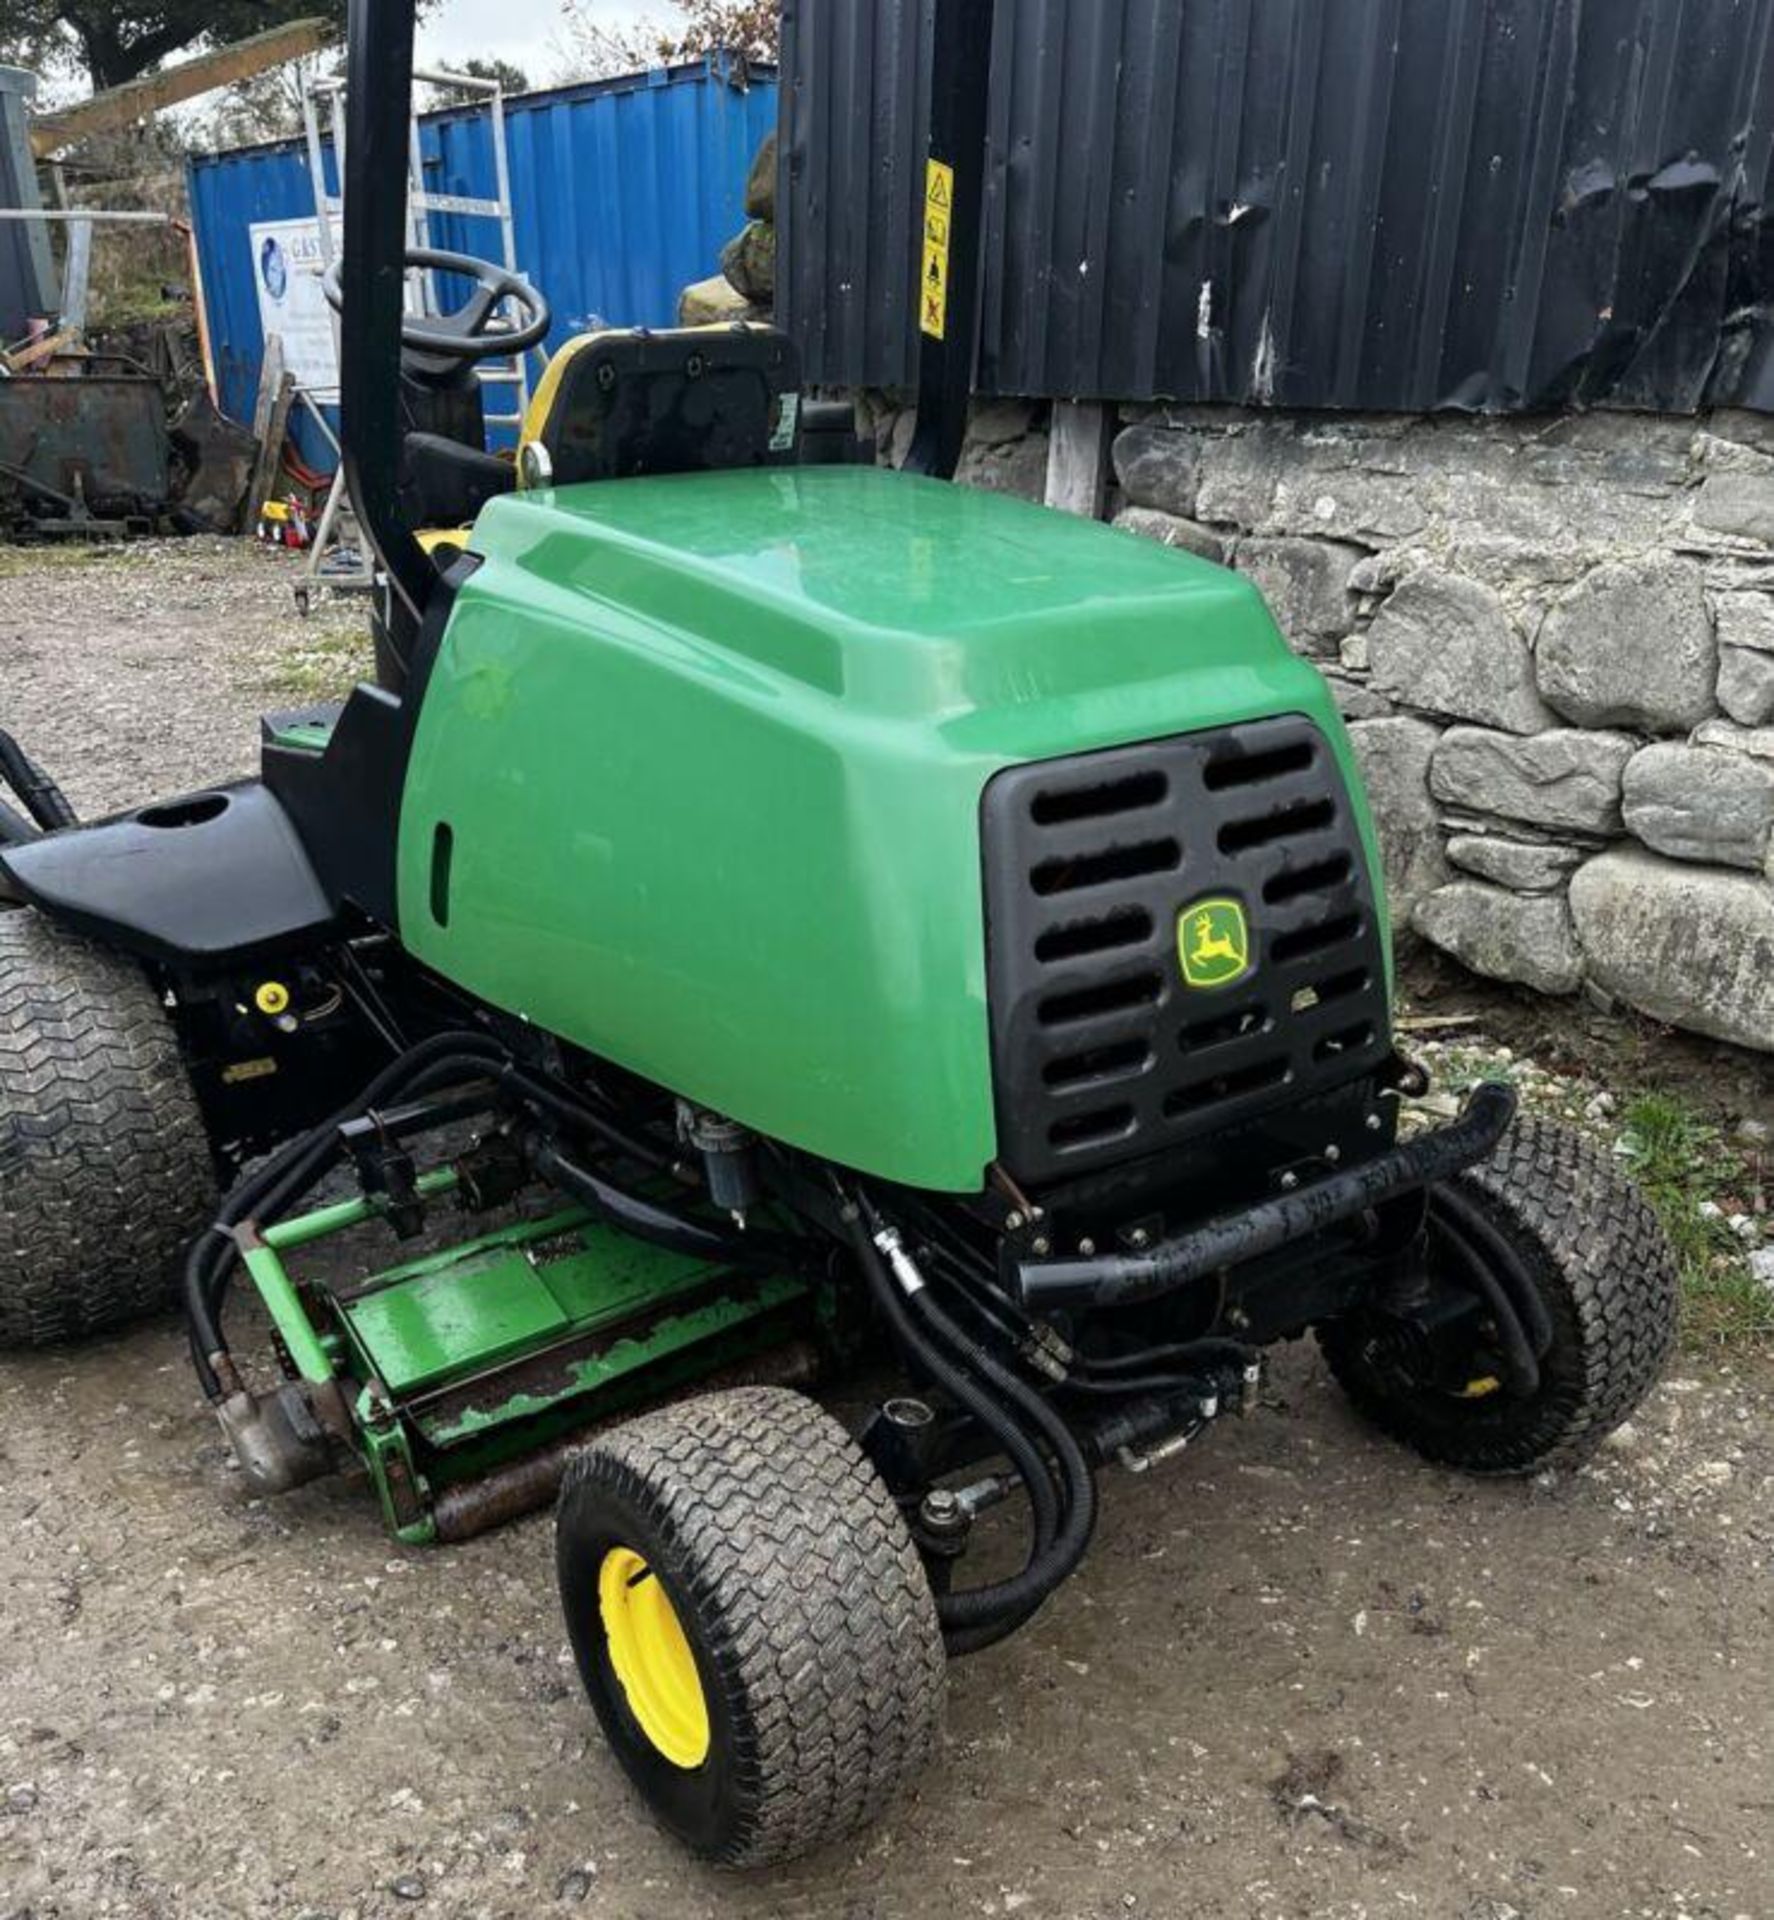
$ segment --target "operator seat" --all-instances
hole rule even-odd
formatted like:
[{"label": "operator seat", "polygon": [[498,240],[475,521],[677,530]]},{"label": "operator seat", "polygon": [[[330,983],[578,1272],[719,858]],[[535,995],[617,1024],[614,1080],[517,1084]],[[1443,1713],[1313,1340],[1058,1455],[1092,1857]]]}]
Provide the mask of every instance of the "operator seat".
[{"label": "operator seat", "polygon": [[[470,524],[488,499],[513,489],[517,478],[512,460],[486,452],[482,383],[472,363],[408,347],[402,350],[400,375],[402,439],[398,479],[400,510],[408,525],[417,528],[452,528]],[[448,318],[433,323],[447,328]]]},{"label": "operator seat", "polygon": [[663,330],[604,330],[578,336],[555,353],[529,405],[520,455],[521,485],[534,487],[662,474],[792,464],[800,447],[801,404],[799,354],[787,336],[766,324],[737,323]]}]

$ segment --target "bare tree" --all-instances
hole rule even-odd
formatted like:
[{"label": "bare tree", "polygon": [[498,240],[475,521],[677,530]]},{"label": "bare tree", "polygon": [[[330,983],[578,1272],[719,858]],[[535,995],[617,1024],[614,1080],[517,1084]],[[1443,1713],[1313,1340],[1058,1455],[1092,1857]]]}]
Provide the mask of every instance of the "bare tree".
[{"label": "bare tree", "polygon": [[590,0],[564,0],[562,30],[558,40],[562,81],[606,77],[725,51],[746,60],[775,61],[780,46],[780,12],[776,0],[668,0],[670,17],[648,18],[626,26],[608,26],[592,17]]},{"label": "bare tree", "polygon": [[302,131],[301,99],[304,82],[337,75],[344,64],[340,53],[330,52],[299,58],[227,88],[206,111],[186,121],[192,143],[218,150],[294,137]]},{"label": "bare tree", "polygon": [[[529,92],[532,84],[523,69],[503,59],[494,57],[471,56],[465,59],[447,59],[438,63],[447,70],[467,77],[497,82],[507,96]],[[428,105],[432,108],[460,105],[475,105],[487,97],[477,89],[434,85],[429,88]]]}]

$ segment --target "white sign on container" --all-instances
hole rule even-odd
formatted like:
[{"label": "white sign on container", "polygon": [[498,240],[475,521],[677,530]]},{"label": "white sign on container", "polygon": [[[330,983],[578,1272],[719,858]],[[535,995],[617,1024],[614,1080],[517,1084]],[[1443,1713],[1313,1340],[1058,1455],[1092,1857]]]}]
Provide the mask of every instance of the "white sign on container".
[{"label": "white sign on container", "polygon": [[[281,335],[284,363],[300,386],[321,398],[336,399],[339,378],[333,320],[322,291],[321,276],[325,265],[317,216],[251,223],[249,233],[261,324],[264,335]],[[335,224],[335,257],[342,242]]]}]

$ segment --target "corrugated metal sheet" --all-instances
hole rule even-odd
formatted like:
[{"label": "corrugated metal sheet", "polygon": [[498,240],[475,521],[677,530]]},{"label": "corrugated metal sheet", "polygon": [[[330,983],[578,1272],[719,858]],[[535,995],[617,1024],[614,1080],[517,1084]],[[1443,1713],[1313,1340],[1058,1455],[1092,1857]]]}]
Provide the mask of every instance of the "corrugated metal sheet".
[{"label": "corrugated metal sheet", "polygon": [[[1001,394],[1238,402],[1298,407],[1511,410],[1604,402],[1670,410],[1726,402],[1774,411],[1774,0],[998,0],[979,386]],[[779,317],[803,341],[810,378],[834,385],[907,386],[914,363],[915,182],[922,159],[929,0],[786,0]]]},{"label": "corrugated metal sheet", "polygon": [[[231,417],[251,422],[264,349],[249,232],[254,222],[295,218],[314,211],[305,153],[297,142],[239,150],[218,156],[193,155],[187,165],[188,197],[197,244],[205,315],[216,365],[220,407]],[[320,461],[324,448],[297,417],[297,438],[305,458]],[[336,186],[328,153],[329,184]]]},{"label": "corrugated metal sheet", "polygon": [[[757,146],[776,121],[777,86],[770,69],[730,70],[717,62],[698,62],[643,75],[516,97],[505,104],[518,265],[548,294],[554,313],[551,349],[595,321],[658,326],[671,323],[682,286],[717,270],[720,245],[742,224],[745,175]],[[297,217],[314,211],[305,151],[297,141],[191,158],[187,175],[224,410],[241,419],[251,414],[264,349],[247,228],[255,221]],[[421,153],[428,189],[477,198],[495,192],[488,113],[482,108],[447,109],[421,120]],[[497,259],[501,250],[497,226],[481,218],[433,217],[433,243]]]}]

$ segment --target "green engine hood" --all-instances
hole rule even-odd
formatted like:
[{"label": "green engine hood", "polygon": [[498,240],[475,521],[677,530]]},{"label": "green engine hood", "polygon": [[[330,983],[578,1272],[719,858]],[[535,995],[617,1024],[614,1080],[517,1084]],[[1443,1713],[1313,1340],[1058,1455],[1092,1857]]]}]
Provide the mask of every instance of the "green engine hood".
[{"label": "green engine hood", "polygon": [[767,1134],[881,1176],[935,1189],[976,1189],[994,1152],[978,820],[981,788],[1003,766],[1286,712],[1307,714],[1332,740],[1353,791],[1347,741],[1320,676],[1287,650],[1254,588],[1231,572],[1106,527],[987,493],[871,468],[804,468],[656,477],[510,495],[489,503],[470,543],[485,561],[460,592],[423,700],[400,821],[400,921],[407,946],[474,994]]}]

